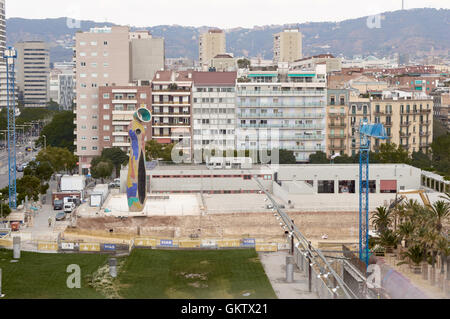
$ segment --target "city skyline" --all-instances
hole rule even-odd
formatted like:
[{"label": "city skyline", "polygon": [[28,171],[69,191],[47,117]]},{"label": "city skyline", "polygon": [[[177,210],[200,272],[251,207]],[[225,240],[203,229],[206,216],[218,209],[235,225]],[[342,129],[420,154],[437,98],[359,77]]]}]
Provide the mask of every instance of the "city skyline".
[{"label": "city skyline", "polygon": [[[17,0],[13,2],[7,2],[7,18],[17,17],[35,19],[67,17],[83,20],[91,20],[99,22],[109,22],[121,25],[132,25],[138,27],[161,25],[181,25],[198,27],[203,26],[214,26],[222,28],[250,27],[266,25],[275,25],[311,22],[334,22],[366,16],[375,15],[383,12],[401,10],[403,1],[391,1],[383,0],[375,2],[369,4],[354,0],[349,0],[337,8],[332,0],[319,0],[309,4],[304,1],[284,0],[273,1],[269,0],[258,1],[258,15],[248,15],[255,9],[256,1],[244,1],[230,0],[225,7],[224,5],[203,0],[193,0],[188,3],[176,0],[170,3],[150,3],[139,0],[128,0],[128,7],[136,9],[123,12],[121,2],[114,0],[101,0],[93,1],[81,0],[76,3],[70,4],[53,0],[45,0],[38,2],[32,2],[21,0]],[[427,1],[409,0],[404,2],[405,9],[420,8],[450,8],[450,2],[443,0],[431,0]],[[45,12],[40,9],[46,7]],[[287,6],[291,10],[284,10]],[[307,6],[309,10],[303,10]]]}]

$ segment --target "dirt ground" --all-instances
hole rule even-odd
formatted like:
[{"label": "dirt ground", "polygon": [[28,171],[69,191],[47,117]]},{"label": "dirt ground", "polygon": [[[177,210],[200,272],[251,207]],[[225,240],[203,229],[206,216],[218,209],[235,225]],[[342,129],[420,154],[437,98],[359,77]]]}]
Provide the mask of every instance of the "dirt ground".
[{"label": "dirt ground", "polygon": [[[246,237],[266,239],[283,238],[284,232],[279,223],[272,213],[237,213],[235,214],[214,214],[202,216],[168,216],[138,217],[123,219],[113,217],[83,218],[78,218],[76,230],[84,232],[96,232],[112,234],[124,234],[138,236],[179,238],[239,238]],[[358,239],[358,212],[298,212],[289,214],[302,233],[309,239],[320,239],[325,233],[329,240],[341,240]]]}]

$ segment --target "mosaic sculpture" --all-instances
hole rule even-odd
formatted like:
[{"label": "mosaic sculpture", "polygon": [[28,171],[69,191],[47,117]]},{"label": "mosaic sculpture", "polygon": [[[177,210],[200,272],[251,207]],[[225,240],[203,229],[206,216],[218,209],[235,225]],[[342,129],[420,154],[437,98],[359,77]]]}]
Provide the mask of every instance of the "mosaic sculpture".
[{"label": "mosaic sculpture", "polygon": [[140,108],[134,114],[133,119],[128,127],[128,131],[131,143],[131,147],[127,181],[127,195],[129,210],[131,212],[142,212],[145,206],[147,192],[146,185],[145,145],[146,129],[145,124],[150,122],[152,117],[150,111],[145,108]]}]

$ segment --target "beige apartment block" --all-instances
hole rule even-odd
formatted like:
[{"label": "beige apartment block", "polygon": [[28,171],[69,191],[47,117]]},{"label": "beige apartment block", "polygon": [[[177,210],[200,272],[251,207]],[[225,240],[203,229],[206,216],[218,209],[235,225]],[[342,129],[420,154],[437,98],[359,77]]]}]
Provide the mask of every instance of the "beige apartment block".
[{"label": "beige apartment block", "polygon": [[218,55],[226,53],[226,36],[224,31],[217,29],[212,29],[205,33],[200,36],[199,49],[199,61],[201,66],[209,66],[211,60]]},{"label": "beige apartment block", "polygon": [[45,42],[39,41],[18,42],[15,46],[17,50],[17,60],[16,73],[18,89],[22,92],[23,100],[24,107],[45,107],[49,99],[50,61],[48,45]]},{"label": "beige apartment block", "polygon": [[135,32],[130,32],[131,67],[131,80],[134,82],[143,80],[148,81],[152,80],[156,72],[164,69],[165,59],[165,53],[164,38],[154,38],[149,31],[137,31]]},{"label": "beige apartment block", "polygon": [[282,32],[278,33],[274,35],[274,56],[273,61],[276,66],[280,62],[287,62],[291,63],[297,60],[302,59],[302,33],[297,29],[287,29]]},{"label": "beige apartment block", "polygon": [[[372,115],[375,123],[381,123],[386,127],[387,133],[390,138],[389,141],[398,145],[400,145],[410,153],[420,151],[427,154],[433,139],[433,109],[434,105],[431,97],[416,99],[385,99],[381,98],[372,100]],[[374,146],[374,150],[380,148],[376,140]],[[380,144],[386,142],[382,141]]]},{"label": "beige apartment block", "polygon": [[[333,126],[340,125],[345,128],[345,134],[348,136],[346,140],[346,154],[351,156],[358,153],[360,141],[358,131],[359,126],[362,120],[366,120],[370,123],[382,123],[386,129],[389,139],[384,141],[372,139],[371,143],[371,150],[375,151],[379,150],[380,144],[388,142],[400,145],[410,153],[421,151],[428,154],[433,137],[433,100],[429,97],[414,98],[410,97],[404,98],[385,98],[381,97],[363,98],[358,96],[350,95],[348,110],[348,116],[346,120]],[[328,121],[333,120],[330,116]]]},{"label": "beige apartment block", "polygon": [[348,142],[347,139],[349,135],[348,132],[348,120],[347,122],[348,114],[349,90],[341,89],[328,89],[327,92],[328,96],[327,117],[327,151],[327,155],[330,156],[337,154],[343,154],[347,153]]},{"label": "beige apartment block", "polygon": [[88,172],[92,158],[101,154],[99,124],[99,88],[103,86],[115,86],[128,85],[130,81],[130,60],[129,27],[114,26],[113,27],[93,28],[88,32],[80,32],[76,33],[76,41],[74,57],[76,65],[76,107],[74,111],[76,114],[76,153],[80,158],[80,171],[84,174]]}]

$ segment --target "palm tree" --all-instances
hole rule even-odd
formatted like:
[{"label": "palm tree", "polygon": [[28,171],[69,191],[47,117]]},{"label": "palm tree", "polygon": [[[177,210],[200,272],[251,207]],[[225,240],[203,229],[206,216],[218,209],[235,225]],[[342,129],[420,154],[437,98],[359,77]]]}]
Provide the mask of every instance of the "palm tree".
[{"label": "palm tree", "polygon": [[391,219],[390,214],[392,213],[383,206],[381,206],[376,208],[376,210],[371,219],[372,219],[373,224],[378,232],[381,234],[385,232],[388,228],[391,223]]},{"label": "palm tree", "polygon": [[449,217],[450,217],[450,204],[444,201],[436,201],[429,209],[430,214],[433,219],[434,219],[436,230],[440,233],[442,229],[442,222]]},{"label": "palm tree", "polygon": [[414,245],[414,246],[409,247],[409,249],[401,254],[403,261],[397,264],[397,265],[401,265],[406,263],[405,259],[407,259],[411,262],[412,262],[414,266],[418,267],[423,260],[424,258],[423,250],[421,249],[423,248],[418,245]]},{"label": "palm tree", "polygon": [[437,243],[437,248],[441,257],[442,264],[441,267],[441,274],[443,278],[445,271],[444,263],[446,262],[447,268],[447,279],[450,279],[450,244],[447,238],[443,236],[440,236]]},{"label": "palm tree", "polygon": [[450,202],[450,192],[445,192],[444,195],[440,195],[439,197],[449,202]]},{"label": "palm tree", "polygon": [[416,226],[415,224],[410,221],[407,221],[399,225],[398,234],[404,241],[405,239],[405,248],[408,248],[410,239],[411,239],[414,233]]},{"label": "palm tree", "polygon": [[388,229],[381,233],[379,238],[378,239],[379,244],[385,248],[387,252],[392,252],[391,249],[396,247],[398,243],[398,237],[392,230]]}]

